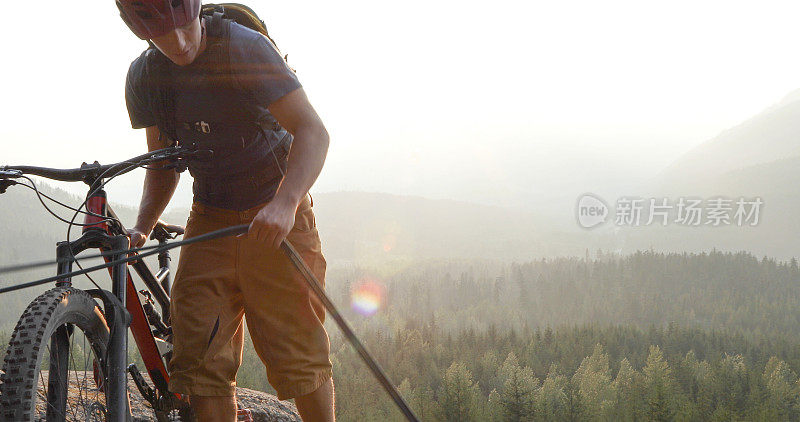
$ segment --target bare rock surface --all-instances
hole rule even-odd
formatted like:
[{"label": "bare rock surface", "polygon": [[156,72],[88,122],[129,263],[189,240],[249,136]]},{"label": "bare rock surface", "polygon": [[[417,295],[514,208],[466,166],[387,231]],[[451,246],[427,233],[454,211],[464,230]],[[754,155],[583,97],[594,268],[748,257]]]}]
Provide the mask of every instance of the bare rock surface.
[{"label": "bare rock surface", "polygon": [[[77,371],[71,373],[69,381],[71,391],[68,400],[68,420],[103,420],[102,415],[98,409],[105,408],[105,400],[97,389],[91,372]],[[250,410],[254,422],[301,422],[295,405],[289,401],[280,401],[273,395],[258,391],[242,388],[237,388],[237,397],[241,407]],[[128,377],[128,390],[130,394],[131,411],[135,422],[155,421],[154,413],[148,402],[142,397],[133,381]],[[37,404],[38,415],[37,420],[44,420],[46,408],[44,401],[44,387],[47,377],[47,371],[42,371],[42,380],[39,384],[39,400]]]},{"label": "bare rock surface", "polygon": [[[289,401],[279,401],[276,396],[262,392],[244,388],[237,388],[237,399],[241,407],[250,410],[254,422],[302,422],[295,405]],[[136,422],[150,421],[154,420],[153,412],[149,405],[140,394],[133,381],[128,379],[128,389],[130,392],[132,413]]]},{"label": "bare rock surface", "polygon": [[[254,422],[302,422],[295,405],[289,401],[279,401],[276,396],[262,392],[245,388],[237,388],[237,399],[241,407],[250,410]],[[128,384],[128,389],[130,392],[132,413],[136,422],[150,421],[154,420],[153,412],[149,405],[140,394],[133,381],[129,379]]]},{"label": "bare rock surface", "polygon": [[242,407],[251,410],[254,422],[265,422],[269,421],[282,422],[301,422],[301,418],[297,412],[296,406],[291,401],[279,401],[276,396],[262,392],[243,388],[237,388],[237,397]]}]

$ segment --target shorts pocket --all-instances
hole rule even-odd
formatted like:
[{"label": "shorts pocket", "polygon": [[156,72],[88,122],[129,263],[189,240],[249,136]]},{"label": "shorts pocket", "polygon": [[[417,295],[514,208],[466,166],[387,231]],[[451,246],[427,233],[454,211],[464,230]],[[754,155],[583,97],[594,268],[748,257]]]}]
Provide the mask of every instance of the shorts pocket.
[{"label": "shorts pocket", "polygon": [[312,209],[309,208],[302,211],[298,211],[295,217],[295,222],[294,226],[292,230],[302,232],[311,232],[316,228],[315,219]]},{"label": "shorts pocket", "polygon": [[186,240],[191,238],[195,236],[196,228],[196,222],[197,216],[194,211],[190,211],[190,215],[187,219],[184,229],[183,239]]},{"label": "shorts pocket", "polygon": [[302,232],[312,232],[316,227],[314,214],[308,196],[306,196],[299,205],[295,217],[295,222],[292,230]]},{"label": "shorts pocket", "polygon": [[207,206],[201,203],[197,202],[193,202],[191,209],[190,215],[194,214],[195,215],[203,215],[208,214],[208,211]]}]

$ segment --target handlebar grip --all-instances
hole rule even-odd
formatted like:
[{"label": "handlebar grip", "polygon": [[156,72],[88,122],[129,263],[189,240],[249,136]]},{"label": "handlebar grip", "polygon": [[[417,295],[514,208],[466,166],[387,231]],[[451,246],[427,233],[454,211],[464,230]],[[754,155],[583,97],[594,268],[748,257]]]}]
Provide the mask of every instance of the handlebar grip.
[{"label": "handlebar grip", "polygon": [[164,229],[168,232],[174,234],[182,235],[185,233],[185,229],[183,226],[175,225],[164,224]]},{"label": "handlebar grip", "polygon": [[168,224],[161,220],[158,220],[151,233],[150,238],[152,240],[156,240],[160,237],[165,240],[168,238],[174,238],[178,235],[183,235],[185,231],[184,227],[176,225],[172,225]]}]

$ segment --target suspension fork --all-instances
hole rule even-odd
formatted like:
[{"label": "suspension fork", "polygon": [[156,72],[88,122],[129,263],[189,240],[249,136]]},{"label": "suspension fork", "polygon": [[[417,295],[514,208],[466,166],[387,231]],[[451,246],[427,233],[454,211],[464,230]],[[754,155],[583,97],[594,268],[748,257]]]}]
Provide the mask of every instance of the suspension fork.
[{"label": "suspension fork", "polygon": [[[105,367],[103,383],[106,389],[107,421],[124,422],[131,418],[127,390],[127,372],[128,326],[132,328],[137,345],[146,365],[151,379],[159,390],[165,395],[169,395],[167,385],[168,375],[154,339],[126,263],[120,263],[109,268],[112,282],[112,295],[119,300],[105,311],[111,334],[104,362],[99,362]],[[86,208],[89,213],[85,217],[82,237],[72,242],[61,242],[57,243],[58,275],[71,272],[75,256],[86,249],[98,248],[104,251],[120,251],[128,249],[130,245],[128,237],[122,234],[113,234],[109,224],[101,216],[117,217],[107,205],[105,191],[97,188],[86,201]],[[161,301],[168,304],[168,298],[143,261],[134,262],[134,267]],[[104,257],[106,262],[126,258],[125,254],[117,253]],[[72,286],[71,277],[56,281],[56,286]]]},{"label": "suspension fork", "polygon": [[[127,373],[128,327],[131,321],[127,318],[119,318],[115,316],[111,329],[108,352],[107,379],[108,386],[107,405],[110,416],[108,420],[125,422],[129,413],[127,389]],[[127,263],[121,263],[113,266],[111,270],[112,286],[112,293],[122,303],[126,303],[127,289],[127,284],[129,277],[127,270]],[[116,250],[125,250],[129,248],[129,239],[123,235],[111,237],[111,249]],[[110,257],[111,261],[125,258],[125,254],[115,254]]]},{"label": "suspension fork", "polygon": [[[127,379],[125,370],[127,362],[127,331],[129,323],[129,315],[125,309],[116,309],[115,305],[113,309],[106,309],[106,315],[111,333],[107,350],[107,356],[104,357],[105,377],[103,381],[106,391],[107,421],[124,422],[131,416],[127,398]],[[85,214],[83,233],[80,238],[72,242],[65,241],[57,243],[56,252],[58,262],[57,275],[71,272],[75,256],[86,249],[97,248],[108,250],[125,250],[130,246],[127,236],[111,236],[107,233],[108,225],[101,217]],[[125,303],[126,294],[127,264],[121,263],[111,268],[112,286],[112,294],[118,298],[121,303]],[[106,215],[106,192],[98,188],[86,199],[87,211],[100,216]],[[55,282],[57,287],[72,287],[72,279],[68,277]],[[122,254],[115,254],[109,258],[116,260],[122,258]]]},{"label": "suspension fork", "polygon": [[[125,308],[118,309],[116,305],[111,309],[106,309],[105,312],[111,333],[105,361],[100,363],[106,368],[103,383],[106,389],[107,415],[109,421],[120,422],[125,422],[130,414],[128,404],[126,375],[128,338],[127,331],[130,320],[130,315]],[[57,243],[58,275],[71,271],[74,256],[87,249],[94,248],[100,248],[104,250],[124,250],[128,248],[129,240],[125,235],[111,236],[104,232],[95,229],[88,230],[78,239],[72,242],[61,242]],[[126,303],[126,283],[129,277],[126,263],[121,263],[111,267],[112,293],[122,303]],[[71,287],[72,283],[70,277],[56,281],[57,286]],[[105,259],[114,260],[125,258],[124,254],[115,254]]]}]

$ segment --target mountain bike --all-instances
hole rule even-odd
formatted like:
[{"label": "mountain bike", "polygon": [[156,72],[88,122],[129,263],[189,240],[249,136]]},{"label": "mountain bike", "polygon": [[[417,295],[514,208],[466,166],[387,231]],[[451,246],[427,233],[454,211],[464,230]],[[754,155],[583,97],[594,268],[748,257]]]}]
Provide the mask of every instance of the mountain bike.
[{"label": "mountain bike", "polygon": [[[1,293],[55,281],[55,287],[36,298],[25,310],[12,334],[0,376],[0,419],[14,421],[46,420],[51,421],[75,420],[124,422],[132,418],[127,389],[127,373],[153,410],[156,421],[193,420],[191,410],[182,396],[168,391],[169,375],[166,364],[171,356],[171,330],[169,324],[169,249],[185,244],[246,233],[248,224],[233,226],[180,241],[168,242],[183,233],[183,228],[158,222],[150,237],[158,242],[158,246],[130,249],[127,231],[108,203],[104,186],[117,176],[147,165],[169,163],[157,169],[181,172],[187,170],[189,160],[209,160],[214,151],[176,146],[155,151],[112,165],[85,164],[76,169],[56,169],[28,166],[0,166],[0,195],[13,185],[25,186],[35,191],[42,205],[55,217],[68,224],[67,240],[56,244],[57,275],[43,279],[0,289]],[[325,292],[321,284],[290,242],[283,240],[280,247],[317,297],[406,419],[412,422],[419,420],[380,366],[364,346]],[[79,208],[73,208],[38,191],[28,174],[60,181],[81,181],[89,185],[89,192]],[[76,255],[90,248],[99,248],[106,263],[73,272],[73,264],[81,266]],[[130,328],[152,386],[145,380],[136,364],[127,365],[128,328]],[[111,290],[104,289],[87,274],[107,267],[111,277]],[[49,209],[44,198],[74,211],[72,220],[63,219]],[[72,276],[86,274],[96,289],[78,289],[72,285]],[[159,270],[154,274],[142,258],[158,253]],[[138,290],[127,268],[130,264],[147,289]],[[248,409],[238,408],[238,420],[252,422],[252,415]],[[71,242],[68,234],[73,226],[83,227],[81,237]],[[37,263],[0,269],[2,273],[41,266]],[[85,217],[83,223],[73,221],[81,214]]]},{"label": "mountain bike", "polygon": [[[169,323],[170,259],[168,248],[158,249],[158,270],[153,273],[138,252],[127,253],[129,242],[126,229],[109,204],[104,186],[115,177],[141,167],[158,164],[163,171],[185,171],[186,161],[204,153],[179,147],[173,147],[155,151],[112,165],[85,164],[75,169],[56,169],[28,166],[0,166],[0,194],[13,185],[26,186],[34,190],[43,206],[61,221],[82,228],[81,236],[75,240],[62,241],[56,244],[57,266],[55,287],[36,298],[27,306],[11,336],[0,376],[0,419],[12,421],[46,420],[51,421],[78,420],[126,421],[132,418],[127,387],[128,374],[153,411],[154,418],[159,421],[192,419],[190,408],[180,395],[169,392],[167,363],[171,354],[171,331]],[[72,284],[73,264],[81,265],[75,255],[96,247],[109,267],[112,289],[103,288],[89,276],[96,288],[80,290]],[[39,192],[29,174],[59,181],[84,182],[89,186],[89,192],[80,208],[73,208]],[[161,246],[183,234],[183,228],[158,221],[150,237]],[[135,364],[127,365],[129,327],[150,381],[146,381]],[[71,221],[62,218],[49,209],[44,198],[75,211]],[[139,291],[127,266],[132,268],[146,288]],[[84,216],[82,224],[74,221],[80,213]],[[247,419],[249,413],[245,410],[239,413]]]}]

